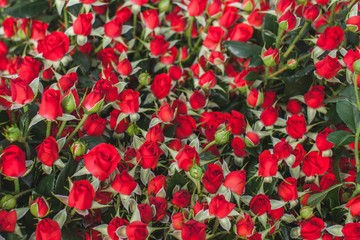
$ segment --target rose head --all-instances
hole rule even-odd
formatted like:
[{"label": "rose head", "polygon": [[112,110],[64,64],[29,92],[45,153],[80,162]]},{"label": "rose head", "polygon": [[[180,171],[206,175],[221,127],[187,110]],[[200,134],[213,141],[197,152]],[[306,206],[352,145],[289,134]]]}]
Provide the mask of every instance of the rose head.
[{"label": "rose head", "polygon": [[87,180],[77,180],[79,181],[74,181],[68,197],[68,203],[69,207],[78,209],[79,210],[86,210],[91,208],[93,200],[95,196],[95,192],[93,187],[89,181]]},{"label": "rose head", "polygon": [[199,164],[200,160],[200,159],[199,155],[195,149],[195,147],[192,147],[188,145],[185,145],[177,154],[175,159],[178,163],[179,168],[184,170],[188,172],[193,165],[194,164]]},{"label": "rose head", "polygon": [[206,238],[206,231],[207,225],[203,223],[199,222],[195,220],[188,220],[182,227],[181,236],[183,240],[205,240]]},{"label": "rose head", "polygon": [[1,173],[7,177],[13,178],[17,178],[23,176],[26,171],[25,154],[25,152],[20,148],[16,145],[10,145],[4,149],[1,155],[0,162],[0,169]]},{"label": "rose head", "polygon": [[42,53],[44,58],[51,61],[58,61],[62,59],[68,51],[70,42],[68,36],[61,32],[53,32],[48,35],[46,35],[44,39],[39,41],[37,49],[39,53]]},{"label": "rose head", "polygon": [[41,221],[37,223],[36,228],[35,235],[37,240],[51,240],[49,239],[56,240],[60,240],[62,235],[61,230],[59,224],[55,221],[49,218],[45,218],[47,219],[42,219]]},{"label": "rose head", "polygon": [[50,136],[48,138],[44,139],[44,140],[41,144],[37,146],[36,151],[37,149],[37,156],[40,161],[47,166],[51,167],[54,163],[55,161],[59,159],[59,152],[57,143],[54,137]]},{"label": "rose head", "polygon": [[224,196],[225,195],[216,195],[216,196],[212,198],[209,204],[209,214],[221,219],[227,217],[235,207],[236,205],[232,203],[227,201]]}]

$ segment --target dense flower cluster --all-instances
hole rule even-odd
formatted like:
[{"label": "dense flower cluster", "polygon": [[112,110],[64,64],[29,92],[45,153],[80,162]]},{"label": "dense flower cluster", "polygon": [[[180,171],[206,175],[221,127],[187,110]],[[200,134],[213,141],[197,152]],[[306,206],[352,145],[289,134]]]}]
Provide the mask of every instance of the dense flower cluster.
[{"label": "dense flower cluster", "polygon": [[44,0],[24,1],[0,0],[0,123],[2,127],[0,141],[0,238],[45,240],[76,239],[140,240],[151,239],[203,240],[208,239],[322,239],[351,240],[360,239],[360,166],[359,145],[360,125],[360,101],[358,89],[360,85],[360,5],[357,0],[332,1],[326,0],[124,0]]}]

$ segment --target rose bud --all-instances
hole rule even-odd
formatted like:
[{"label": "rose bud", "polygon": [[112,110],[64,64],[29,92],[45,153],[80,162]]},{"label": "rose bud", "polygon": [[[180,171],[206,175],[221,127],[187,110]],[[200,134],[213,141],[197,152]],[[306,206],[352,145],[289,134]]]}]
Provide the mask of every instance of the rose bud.
[{"label": "rose bud", "polygon": [[200,76],[199,81],[199,85],[204,88],[206,89],[210,89],[214,87],[215,87],[216,83],[217,83],[216,76],[212,70],[209,70]]},{"label": "rose bud", "polygon": [[182,77],[183,71],[181,67],[176,65],[174,65],[170,67],[168,73],[171,79],[177,81]]},{"label": "rose bud", "polygon": [[54,137],[50,136],[48,138],[44,139],[42,143],[36,147],[37,154],[37,158],[44,164],[49,167],[53,166],[54,162],[58,160],[59,158],[59,151],[57,143]]},{"label": "rose bud", "polygon": [[325,225],[322,219],[320,218],[314,217],[309,220],[303,221],[305,222],[300,223],[300,234],[303,239],[307,239],[308,240],[312,239],[316,239],[320,238],[322,232],[325,227]]},{"label": "rose bud", "polygon": [[11,98],[13,102],[19,104],[24,105],[29,103],[33,100],[34,96],[34,94],[31,88],[27,82],[18,78],[14,79],[12,79],[10,80],[10,84]]},{"label": "rose bud", "polygon": [[284,180],[278,187],[278,194],[283,201],[287,202],[291,201],[296,200],[298,199],[297,182],[298,181],[294,178],[292,177],[288,177],[284,179]]},{"label": "rose bud", "polygon": [[324,86],[312,86],[307,93],[304,94],[304,100],[308,107],[315,109],[316,109],[322,106],[323,104],[322,105],[325,95]]},{"label": "rose bud", "polygon": [[248,21],[250,25],[256,27],[254,28],[258,28],[262,26],[264,20],[265,14],[261,13],[261,11],[257,9],[253,10],[248,17]]},{"label": "rose bud", "polygon": [[289,117],[286,123],[286,130],[289,136],[293,138],[298,139],[302,138],[303,136],[306,132],[307,131],[306,126],[306,121],[304,116],[302,115],[294,115],[290,117]]},{"label": "rose bud", "polygon": [[31,57],[27,56],[26,55],[24,59],[22,62],[18,71],[18,74],[19,78],[27,82],[28,83],[32,82],[35,78],[39,76],[39,74],[41,66],[41,62],[38,61]]},{"label": "rose bud", "polygon": [[137,207],[139,211],[140,215],[141,221],[147,224],[151,222],[153,217],[153,211],[150,205],[148,204],[138,204]]},{"label": "rose bud", "polygon": [[67,35],[66,35],[62,32],[53,32],[48,35],[42,40],[38,41],[38,44],[37,49],[39,53],[42,53],[44,58],[51,61],[60,61],[69,50],[70,41]]},{"label": "rose bud", "polygon": [[303,15],[304,19],[305,19],[309,21],[314,21],[318,18],[320,14],[320,10],[318,5],[314,5],[310,4],[309,6],[305,6]]},{"label": "rose bud", "polygon": [[335,146],[334,145],[333,143],[328,141],[327,139],[329,134],[334,131],[327,127],[317,134],[315,141],[316,147],[321,151],[325,151],[330,149]]},{"label": "rose bud", "polygon": [[118,240],[119,238],[118,233],[117,235],[117,231],[120,227],[125,226],[126,226],[130,223],[127,220],[119,217],[114,217],[109,223],[107,227],[107,232],[110,238],[110,239],[114,240]]},{"label": "rose bud", "polygon": [[217,145],[225,145],[228,141],[229,143],[230,135],[230,131],[226,130],[222,128],[219,128],[215,133],[215,141]]},{"label": "rose bud", "polygon": [[357,217],[360,216],[360,195],[358,196],[357,196],[349,200],[346,204],[346,208],[348,208],[350,213],[353,217]]},{"label": "rose bud", "polygon": [[248,24],[244,23],[239,23],[235,25],[231,32],[229,36],[230,40],[235,41],[237,41],[246,42],[252,38],[254,30],[253,27]]},{"label": "rose bud", "polygon": [[77,76],[76,72],[73,72],[66,74],[60,77],[60,79],[58,81],[58,85],[60,89],[64,92],[66,92],[72,88],[72,87],[76,86],[78,80],[78,76]]},{"label": "rose bud", "polygon": [[265,65],[266,66],[270,67],[275,66],[279,63],[280,59],[280,55],[278,49],[274,49],[270,47],[270,48],[265,51],[262,56],[263,61]]},{"label": "rose bud", "polygon": [[255,228],[254,229],[254,224],[252,219],[251,216],[245,213],[244,212],[244,216],[237,221],[236,226],[236,232],[238,236],[243,237],[249,237],[254,234],[253,233]]},{"label": "rose bud", "polygon": [[43,93],[39,109],[39,115],[50,121],[54,121],[57,117],[61,117],[63,113],[61,105],[61,94],[59,90],[52,89],[48,89]]},{"label": "rose bud", "polygon": [[287,31],[291,31],[296,27],[297,23],[296,17],[295,16],[292,12],[288,10],[283,14],[280,17],[278,21],[279,23],[279,27],[283,30]]},{"label": "rose bud", "polygon": [[174,118],[175,116],[174,111],[167,102],[164,102],[160,107],[157,113],[158,118],[163,122],[168,123],[166,122],[171,122]]},{"label": "rose bud", "polygon": [[200,158],[198,153],[195,149],[195,147],[192,147],[188,145],[185,145],[178,153],[175,158],[175,159],[178,163],[179,168],[185,170],[185,171],[189,171],[191,167],[195,164],[199,165],[200,161]]},{"label": "rose bud", "polygon": [[190,205],[191,195],[187,190],[179,190],[173,194],[173,197],[171,203],[180,208],[185,208],[189,206]]},{"label": "rose bud", "polygon": [[212,216],[214,216],[221,219],[227,217],[235,207],[236,205],[236,204],[229,202],[225,199],[224,195],[216,195],[216,196],[212,198],[209,204],[209,214]]},{"label": "rose bud", "polygon": [[248,106],[254,108],[262,104],[264,99],[263,98],[263,92],[255,88],[249,91],[247,95],[247,102]]},{"label": "rose bud", "polygon": [[360,27],[360,16],[352,16],[347,19],[346,24],[348,30],[355,33],[359,31]]},{"label": "rose bud", "polygon": [[93,14],[91,13],[86,13],[88,14],[82,13],[84,14],[79,14],[73,23],[73,30],[76,35],[80,35],[87,36],[91,34],[92,28]]},{"label": "rose bud", "polygon": [[286,143],[285,139],[281,139],[281,141],[275,144],[274,149],[274,154],[276,154],[277,155],[279,160],[281,160],[285,159],[289,157],[293,150],[292,146],[287,142]]},{"label": "rose bud", "polygon": [[303,206],[300,210],[300,215],[303,219],[307,219],[307,220],[313,217],[314,215],[313,211],[314,207],[308,206]]},{"label": "rose bud", "polygon": [[298,61],[295,59],[289,59],[287,62],[287,67],[288,65],[289,69],[294,70],[298,67]]},{"label": "rose bud", "polygon": [[193,94],[190,96],[189,100],[191,107],[195,110],[202,109],[206,104],[206,98],[202,92],[198,90],[194,90]]},{"label": "rose bud", "polygon": [[104,32],[106,37],[114,39],[120,36],[122,32],[122,23],[117,19],[119,18],[116,18],[110,21],[105,23],[104,26]]},{"label": "rose bud", "polygon": [[269,200],[268,196],[267,196],[263,194],[259,194],[253,197],[252,198],[249,204],[249,206],[252,212],[257,215],[259,216],[265,214],[263,213],[267,213],[269,214],[271,210],[270,200]]},{"label": "rose bud", "polygon": [[139,163],[139,165],[146,169],[150,168],[154,170],[156,167],[158,163],[160,156],[164,154],[164,153],[160,147],[155,142],[145,141],[139,148],[137,152],[136,158]]},{"label": "rose bud", "polygon": [[146,73],[141,73],[138,78],[139,84],[142,86],[147,86],[151,81],[151,77],[148,73],[144,72]]},{"label": "rose bud", "polygon": [[329,157],[323,157],[316,151],[312,151],[306,155],[303,161],[302,170],[307,177],[317,175],[321,175],[325,173],[329,168],[330,164],[331,161]]},{"label": "rose bud", "polygon": [[6,139],[10,142],[14,142],[18,140],[21,136],[21,132],[19,128],[14,124],[13,125],[5,127],[4,132],[3,134]]},{"label": "rose bud", "polygon": [[260,119],[262,123],[266,126],[272,126],[274,125],[278,118],[278,110],[271,106],[266,108],[261,112]]},{"label": "rose bud", "polygon": [[332,26],[334,27],[327,27],[324,32],[320,35],[316,43],[316,45],[323,49],[323,50],[330,51],[337,48],[339,45],[343,40],[345,35],[344,36],[344,31],[341,27],[337,26]]},{"label": "rose bud", "polygon": [[131,63],[129,60],[129,59],[126,58],[124,59],[118,63],[117,68],[117,72],[121,75],[126,77],[130,75],[132,72],[133,71]]},{"label": "rose bud", "polygon": [[148,237],[149,233],[147,228],[147,224],[144,223],[140,221],[133,221],[135,222],[131,222],[126,228],[126,235],[129,240],[146,240]]},{"label": "rose bud", "polygon": [[207,225],[203,223],[199,222],[195,220],[189,220],[182,226],[181,235],[182,240],[194,240],[192,239],[201,240],[205,240],[206,238],[206,231]]},{"label": "rose bud", "polygon": [[72,183],[72,187],[70,190],[68,201],[68,203],[69,207],[78,209],[79,210],[86,210],[91,208],[93,200],[94,200],[95,194],[94,188],[88,180],[77,180],[79,181],[75,181]]},{"label": "rose bud", "polygon": [[11,233],[15,231],[17,219],[17,214],[15,209],[9,212],[3,209],[1,210],[0,211],[0,232],[9,232]]},{"label": "rose bud", "polygon": [[260,138],[257,133],[253,132],[247,132],[245,138],[245,143],[247,147],[254,147],[258,145],[259,145],[260,141]]},{"label": "rose bud", "polygon": [[48,215],[50,211],[50,208],[48,203],[45,198],[40,196],[30,202],[30,211],[33,216],[37,218],[42,218]]},{"label": "rose bud", "polygon": [[106,125],[107,123],[107,119],[103,118],[102,118],[97,114],[91,114],[85,121],[83,125],[83,129],[86,133],[87,135],[92,136],[102,136],[105,130]]},{"label": "rose bud", "polygon": [[278,160],[279,160],[277,155],[273,154],[268,150],[264,150],[259,156],[258,159],[259,157],[258,175],[265,178],[275,176],[278,170]]},{"label": "rose bud", "polygon": [[224,30],[219,26],[210,26],[208,30],[208,32],[202,44],[207,48],[213,51],[216,50],[225,34]]},{"label": "rose bud", "polygon": [[287,104],[286,109],[288,112],[294,115],[296,115],[300,113],[302,109],[301,102],[297,101],[299,100],[294,99],[290,99]]},{"label": "rose bud", "polygon": [[338,60],[337,58],[333,58],[328,55],[325,55],[327,56],[323,59],[315,63],[315,67],[317,75],[326,79],[331,79],[335,77],[340,69],[342,68],[342,66]]},{"label": "rose bud", "polygon": [[148,195],[155,195],[162,189],[166,189],[167,184],[166,183],[166,177],[163,175],[157,175],[149,181],[148,186],[148,187],[147,191]]},{"label": "rose bud", "polygon": [[20,148],[16,145],[9,145],[9,146],[5,148],[1,154],[0,168],[0,172],[5,176],[11,178],[17,178],[23,176],[26,171],[25,152]]},{"label": "rose bud", "polygon": [[153,56],[159,56],[166,53],[170,45],[171,44],[167,42],[164,36],[160,35],[156,35],[152,41],[150,43],[150,51]]},{"label": "rose bud", "polygon": [[95,113],[99,112],[102,107],[104,102],[104,97],[102,93],[98,91],[93,91],[86,95],[86,96],[82,103],[84,110],[87,114]]},{"label": "rose bud", "polygon": [[78,140],[73,143],[72,144],[70,148],[71,153],[72,153],[74,158],[80,157],[81,156],[85,153],[87,146],[86,142],[79,140]]},{"label": "rose bud", "polygon": [[187,215],[186,213],[178,212],[180,213],[176,213],[171,216],[171,220],[173,228],[176,230],[181,230],[185,222],[185,219],[184,214]]},{"label": "rose bud", "polygon": [[[11,195],[6,195],[2,197],[0,201],[0,206],[1,208],[6,210],[10,210],[16,207],[17,202],[15,196]],[[1,225],[1,222],[0,224]],[[1,230],[1,227],[0,228]]]},{"label": "rose bud", "polygon": [[246,179],[246,171],[244,170],[236,170],[238,171],[233,171],[228,174],[225,178],[224,185],[226,187],[238,195],[242,195],[245,189]]},{"label": "rose bud", "polygon": [[137,113],[139,109],[139,98],[140,94],[138,91],[130,89],[125,89],[127,90],[122,91],[119,96],[119,102],[118,104],[123,114],[130,114]]},{"label": "rose bud", "polygon": [[137,185],[137,183],[133,177],[129,174],[127,170],[126,170],[116,175],[111,185],[114,190],[123,195],[125,195],[130,196],[131,194],[135,189]]},{"label": "rose bud", "polygon": [[201,179],[202,175],[203,175],[203,171],[201,167],[195,164],[190,168],[190,172],[189,170],[191,176],[196,179]]},{"label": "rose bud", "polygon": [[168,74],[162,73],[156,75],[152,84],[150,88],[152,92],[156,98],[160,99],[164,98],[169,95],[172,85],[171,79]]},{"label": "rose bud", "polygon": [[284,207],[283,206],[276,209],[272,209],[270,213],[270,218],[274,221],[280,221],[284,214]]},{"label": "rose bud", "polygon": [[102,181],[106,180],[115,169],[117,165],[120,161],[121,157],[117,149],[113,145],[105,143],[100,143],[89,151],[88,153],[84,155],[84,164],[87,170],[95,177]]},{"label": "rose bud", "polygon": [[359,239],[360,237],[360,224],[359,222],[355,222],[353,223],[346,223],[342,229],[343,230],[341,230],[345,238],[343,239],[348,240],[352,240]]},{"label": "rose bud", "polygon": [[202,182],[205,188],[208,192],[212,194],[216,193],[223,182],[224,180],[223,169],[219,166],[216,164],[214,164],[210,163],[204,174],[202,178]]},{"label": "rose bud", "polygon": [[70,89],[65,93],[61,102],[62,110],[63,108],[64,112],[69,114],[76,110],[80,103],[78,93],[76,88],[71,88],[73,89]]},{"label": "rose bud", "polygon": [[4,34],[7,38],[10,38],[15,35],[15,31],[17,30],[17,23],[16,19],[11,17],[6,17],[8,18],[4,19],[2,23]]},{"label": "rose bud", "polygon": [[59,224],[55,221],[49,218],[45,218],[47,219],[42,219],[41,221],[37,223],[36,228],[35,234],[36,240],[61,240],[62,235],[61,230]]},{"label": "rose bud", "polygon": [[152,30],[159,26],[159,16],[157,10],[153,9],[148,9],[144,11],[141,14],[142,19],[145,24],[146,28],[148,28]]}]

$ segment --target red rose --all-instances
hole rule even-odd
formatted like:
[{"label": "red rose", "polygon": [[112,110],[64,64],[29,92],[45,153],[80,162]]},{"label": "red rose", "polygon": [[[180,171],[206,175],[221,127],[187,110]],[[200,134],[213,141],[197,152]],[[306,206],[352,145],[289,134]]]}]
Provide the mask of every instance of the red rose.
[{"label": "red rose", "polygon": [[130,223],[127,220],[119,217],[114,217],[109,223],[107,227],[107,232],[111,240],[119,240],[119,237],[116,232],[119,227],[128,225]]},{"label": "red rose", "polygon": [[15,36],[15,31],[17,27],[16,26],[17,22],[15,18],[9,17],[7,17],[2,23],[3,28],[4,32],[4,34],[7,38],[11,38],[14,34]]},{"label": "red rose", "polygon": [[332,186],[337,184],[336,176],[332,173],[326,173],[325,175],[324,173],[324,177],[323,175],[320,182],[320,189],[324,191],[325,190]]},{"label": "red rose", "polygon": [[297,24],[297,20],[295,16],[292,12],[293,11],[288,10],[280,16],[278,20],[280,28],[286,31],[291,31],[295,28]]},{"label": "red rose", "polygon": [[143,22],[144,20],[146,27],[153,30],[154,29],[159,26],[159,16],[157,10],[153,9],[148,9],[142,12],[142,14]]},{"label": "red rose", "polygon": [[238,236],[243,237],[249,237],[253,234],[254,230],[254,224],[252,219],[251,216],[245,213],[244,212],[244,216],[241,219],[237,221],[236,226],[236,232]]},{"label": "red rose", "polygon": [[343,59],[344,62],[347,68],[352,72],[354,72],[354,70],[353,66],[355,61],[359,59],[360,59],[360,49],[354,49],[356,50],[350,49],[349,49],[345,55]]},{"label": "red rose", "polygon": [[11,79],[10,82],[10,88],[12,101],[15,103],[24,105],[29,103],[33,100],[34,96],[34,94],[31,88],[28,83],[24,80],[19,79],[21,78],[17,78],[15,79]]},{"label": "red rose", "polygon": [[304,100],[308,107],[315,109],[321,107],[325,96],[324,86],[312,86],[309,91],[305,94],[304,95]]},{"label": "red rose", "polygon": [[357,196],[351,199],[346,203],[346,207],[349,209],[350,213],[353,217],[357,217],[360,216],[360,195],[358,196]]},{"label": "red rose", "polygon": [[7,177],[13,178],[17,178],[23,176],[26,171],[25,154],[25,153],[22,149],[15,145],[10,145],[4,149],[1,155],[0,162],[0,169],[1,173]]},{"label": "red rose", "polygon": [[140,221],[133,221],[135,222],[131,222],[126,228],[126,234],[128,239],[131,240],[146,240],[148,237],[149,232],[148,234],[147,224],[144,223]]},{"label": "red rose", "polygon": [[258,172],[259,176],[264,177],[270,177],[275,176],[278,170],[278,159],[277,155],[273,154],[268,150],[264,150],[259,156],[259,161]]},{"label": "red rose", "polygon": [[48,28],[49,24],[33,19],[32,18],[31,33],[31,39],[35,40],[36,41],[40,40],[45,38],[46,32]]},{"label": "red rose", "polygon": [[209,214],[221,219],[227,217],[235,207],[237,205],[227,201],[224,196],[225,195],[216,195],[216,196],[212,198],[209,204]]},{"label": "red rose", "polygon": [[194,164],[199,164],[200,160],[200,159],[199,155],[195,149],[195,147],[192,147],[188,145],[185,145],[178,153],[175,158],[175,159],[178,163],[179,168],[184,170],[188,172],[193,165],[194,161],[196,163]]},{"label": "red rose", "polygon": [[249,206],[252,212],[257,215],[259,216],[265,214],[263,213],[267,213],[269,214],[271,210],[270,200],[269,200],[268,196],[267,196],[263,194],[258,194],[252,198],[249,204]]},{"label": "red rose", "polygon": [[271,219],[274,221],[280,221],[284,214],[284,207],[279,207],[281,208],[273,209],[271,210],[270,215]]},{"label": "red rose", "polygon": [[202,182],[205,188],[208,192],[212,194],[216,193],[223,182],[224,181],[224,177],[222,168],[216,164],[211,164],[213,163],[209,164],[202,178]]},{"label": "red rose", "polygon": [[206,231],[207,225],[203,223],[199,222],[195,220],[188,220],[182,227],[181,235],[182,239],[183,240],[205,240],[206,238]]},{"label": "red rose", "polygon": [[246,156],[246,154],[245,147],[246,147],[245,143],[243,139],[239,137],[234,137],[231,141],[231,147],[233,148],[234,154],[238,157],[242,158]]},{"label": "red rose", "polygon": [[128,118],[126,118],[120,121],[117,120],[121,112],[120,110],[114,109],[110,112],[110,122],[109,120],[110,128],[112,129],[118,134],[120,134],[126,131],[129,125],[129,122]]},{"label": "red rose", "polygon": [[320,11],[320,10],[318,5],[314,5],[310,4],[309,6],[305,6],[303,16],[306,20],[310,21],[314,21],[319,17]]},{"label": "red rose", "polygon": [[320,218],[314,217],[309,220],[305,221],[301,223],[300,224],[301,229],[300,232],[301,237],[305,240],[311,240],[320,238],[322,232],[325,226],[325,225],[322,219]]},{"label": "red rose", "polygon": [[64,55],[68,52],[69,48],[69,44],[70,44],[68,36],[67,36],[62,32],[57,32],[55,31],[46,36],[45,37],[44,39],[39,41],[37,49],[39,53],[42,53],[44,58],[51,61],[57,61],[62,59]]},{"label": "red rose", "polygon": [[300,144],[301,143],[297,144],[293,151],[292,152],[292,153],[295,157],[295,161],[293,165],[292,164],[292,168],[294,168],[298,166],[299,166],[306,154],[306,152],[302,145]]},{"label": "red rose", "polygon": [[125,195],[129,196],[133,192],[137,185],[137,183],[133,177],[129,174],[127,170],[124,171],[120,173],[121,174],[116,175],[111,185],[114,190],[123,195]]},{"label": "red rose", "polygon": [[120,162],[121,158],[119,153],[113,145],[105,143],[100,143],[89,151],[88,153],[84,155],[84,164],[87,170],[95,177],[102,181],[106,180],[110,175],[116,168],[117,164]]},{"label": "red rose", "polygon": [[251,39],[254,31],[253,27],[248,24],[244,23],[239,23],[235,25],[231,32],[229,36],[229,38],[231,41],[235,41],[246,42]]},{"label": "red rose", "polygon": [[203,93],[198,90],[194,90],[193,94],[190,96],[189,101],[190,104],[192,108],[196,110],[201,109],[205,106],[206,102],[206,99]]},{"label": "red rose", "polygon": [[249,24],[257,28],[262,26],[264,20],[265,14],[262,13],[261,10],[257,10],[257,9],[253,11],[252,11],[248,17],[248,20]]},{"label": "red rose", "polygon": [[116,18],[112,20],[108,22],[107,21],[104,25],[104,28],[105,36],[111,38],[116,38],[120,36],[122,32],[122,23],[118,20],[120,19]]},{"label": "red rose", "polygon": [[40,115],[46,119],[52,121],[56,120],[56,118],[61,117],[63,113],[63,111],[61,105],[61,94],[59,90],[51,89],[47,89],[43,94],[41,100],[40,106],[39,109],[39,115]]},{"label": "red rose", "polygon": [[274,154],[276,154],[277,155],[279,160],[286,159],[288,157],[289,157],[293,150],[292,146],[287,142],[286,143],[285,139],[281,139],[281,141],[275,144],[274,149]]},{"label": "red rose", "polygon": [[156,211],[155,212],[154,221],[159,221],[165,217],[168,205],[168,203],[166,199],[161,197],[150,197],[149,199],[150,205],[153,205]]},{"label": "red rose", "polygon": [[168,74],[162,73],[156,75],[152,84],[150,88],[152,92],[156,98],[160,99],[164,98],[169,95],[171,89],[172,83],[171,79]]},{"label": "red rose", "polygon": [[24,59],[22,62],[18,71],[18,74],[19,78],[27,82],[28,83],[32,82],[35,78],[39,76],[39,74],[41,66],[41,62],[38,61],[31,57],[27,56],[26,55]]},{"label": "red rose", "polygon": [[257,89],[255,88],[254,88],[250,90],[247,95],[247,102],[248,106],[255,108],[263,103],[263,93]]},{"label": "red rose", "polygon": [[326,55],[326,57],[316,63],[315,64],[316,73],[321,77],[323,77],[326,79],[330,79],[336,76],[338,72],[342,67],[342,66],[338,60],[337,58],[333,58],[328,55]]},{"label": "red rose", "polygon": [[263,61],[266,66],[270,67],[274,66],[278,64],[280,60],[280,56],[279,51],[277,48],[274,49],[271,47],[265,51],[262,58],[263,58]]},{"label": "red rose", "polygon": [[88,180],[77,180],[79,181],[75,181],[72,183],[72,187],[69,194],[68,201],[69,207],[78,209],[79,210],[86,210],[91,208],[93,200],[94,200],[95,194],[94,188]]},{"label": "red rose", "polygon": [[163,143],[165,139],[162,128],[161,128],[160,124],[158,124],[151,128],[150,128],[145,137],[145,141],[150,141],[161,144],[162,143]]},{"label": "red rose", "polygon": [[238,171],[233,171],[228,174],[225,178],[224,185],[226,187],[238,195],[242,195],[245,189],[246,179],[246,171],[244,170],[236,170]]},{"label": "red rose", "polygon": [[139,211],[140,215],[141,221],[147,224],[151,222],[153,217],[153,211],[150,205],[148,204],[138,204],[137,207]]},{"label": "red rose", "polygon": [[331,149],[334,145],[333,143],[328,141],[327,138],[330,133],[333,132],[330,128],[327,127],[317,134],[315,142],[317,148],[321,151],[325,151]]},{"label": "red rose", "polygon": [[328,157],[323,157],[316,151],[312,151],[305,156],[303,163],[302,170],[306,176],[322,175],[323,174],[329,169],[330,163],[330,158]]},{"label": "red rose", "polygon": [[302,103],[295,99],[290,99],[287,104],[286,109],[289,112],[294,115],[296,115],[300,113],[302,109],[301,104]]},{"label": "red rose", "polygon": [[59,159],[59,151],[57,143],[54,137],[50,136],[48,138],[44,139],[42,143],[36,147],[37,155],[38,159],[44,164],[47,166],[51,167],[54,163],[55,161]]},{"label": "red rose", "polygon": [[306,126],[306,121],[304,116],[302,115],[294,115],[289,117],[286,123],[286,130],[289,136],[293,138],[298,139],[302,138],[303,136],[306,132],[307,131]]},{"label": "red rose", "polygon": [[342,230],[342,232],[344,235],[344,240],[358,240],[360,237],[360,223],[358,222],[354,222],[356,223],[349,223],[345,224]]},{"label": "red rose", "polygon": [[136,158],[139,163],[140,161],[139,165],[146,169],[148,168],[155,169],[157,165],[160,156],[164,154],[164,153],[161,148],[157,145],[157,143],[149,141],[145,141],[140,147],[137,152]]},{"label": "red rose", "polygon": [[115,87],[113,82],[110,80],[103,78],[99,80],[98,80],[95,85],[93,89],[93,91],[98,91],[103,97],[106,103],[107,102],[112,102],[116,100],[118,96],[119,96],[117,87]]},{"label": "red rose", "polygon": [[149,181],[147,191],[148,195],[155,195],[162,189],[166,189],[166,177],[163,175],[157,175]]},{"label": "red rose", "polygon": [[219,0],[215,0],[210,3],[209,4],[207,8],[207,13],[208,11],[209,16],[213,16],[222,11],[222,2]]},{"label": "red rose", "polygon": [[185,208],[189,206],[190,205],[191,195],[187,190],[183,190],[183,189],[178,191],[173,194],[172,204],[180,208]]},{"label": "red rose", "polygon": [[344,31],[341,27],[337,26],[332,26],[334,27],[327,27],[324,31],[319,37],[316,43],[317,47],[318,46],[324,50],[330,51],[337,48],[344,38]]},{"label": "red rose", "polygon": [[150,43],[150,50],[152,55],[157,56],[161,55],[166,53],[170,44],[170,43],[167,42],[164,36],[160,35],[156,35],[152,41]]},{"label": "red rose", "polygon": [[181,212],[177,212],[179,213],[176,213],[171,216],[171,220],[173,228],[176,230],[181,230],[184,224],[185,220],[185,219],[184,215],[188,215],[186,213],[184,214]]},{"label": "red rose", "polygon": [[133,70],[130,60],[125,58],[126,59],[124,59],[118,63],[117,68],[116,68],[118,73],[123,76],[129,76],[132,72]]},{"label": "red rose", "polygon": [[284,179],[284,180],[278,187],[278,194],[283,201],[287,202],[298,199],[297,182],[298,181],[294,178],[292,177],[288,177]]},{"label": "red rose", "polygon": [[17,218],[17,214],[15,209],[10,211],[9,212],[3,209],[1,210],[0,211],[0,232],[14,232],[16,227]]},{"label": "red rose", "polygon": [[55,221],[49,218],[45,218],[47,219],[42,219],[41,221],[37,223],[35,232],[36,240],[61,240],[62,235],[61,230],[59,224]]},{"label": "red rose", "polygon": [[162,104],[157,113],[158,118],[163,122],[169,122],[173,120],[174,118],[174,112],[173,110],[168,103],[167,104],[166,102]]},{"label": "red rose", "polygon": [[194,119],[189,115],[181,115],[176,118],[176,123],[175,136],[180,139],[183,139],[189,137],[193,132],[196,128],[196,123]]},{"label": "red rose", "polygon": [[261,122],[263,122],[265,126],[273,126],[277,120],[278,118],[278,110],[271,106],[266,108],[261,112],[260,118]]},{"label": "red rose", "polygon": [[79,14],[75,21],[74,20],[73,27],[74,33],[77,35],[83,35],[85,36],[90,35],[90,34],[92,30],[92,25],[93,15],[92,13],[88,13],[86,14]]},{"label": "red rose", "polygon": [[258,134],[254,132],[248,132],[246,133],[245,142],[246,146],[252,147],[257,146],[260,142],[260,138]]},{"label": "red rose", "polygon": [[41,197],[38,197],[29,204],[30,206],[30,211],[33,215],[34,216],[38,218],[42,218],[46,216],[50,212],[50,208],[48,203],[44,197],[40,196]]},{"label": "red rose", "polygon": [[97,114],[91,114],[85,121],[83,126],[83,130],[85,131],[87,135],[92,136],[99,136],[99,137],[103,135],[107,122],[108,121],[104,118],[102,118]]},{"label": "red rose", "polygon": [[207,1],[199,0],[190,0],[188,6],[187,5],[187,10],[189,14],[189,16],[200,16],[204,11],[206,7],[207,3]]},{"label": "red rose", "polygon": [[229,122],[228,126],[231,130],[231,133],[235,135],[239,135],[245,132],[246,124],[245,118],[243,114],[235,110],[232,110],[231,113],[231,119],[230,117]]},{"label": "red rose", "polygon": [[204,46],[211,50],[216,50],[216,49],[221,41],[225,33],[223,29],[220,27],[214,26],[210,26],[208,31],[207,35],[203,41],[203,46]]},{"label": "red rose", "polygon": [[208,209],[208,204],[206,202],[202,202],[196,201],[196,202],[193,207],[194,212],[194,216],[196,216],[201,210],[205,210]]},{"label": "red rose", "polygon": [[353,32],[358,32],[360,29],[360,16],[353,16],[349,17],[346,21],[347,29],[348,29]]},{"label": "red rose", "polygon": [[218,21],[221,26],[225,28],[229,28],[236,22],[239,17],[238,13],[238,9],[236,7],[232,7],[228,6],[227,8],[226,6],[223,12]]},{"label": "red rose", "polygon": [[65,92],[71,88],[76,84],[78,80],[78,76],[77,76],[76,72],[72,72],[67,74],[66,74],[60,77],[59,81],[58,79],[58,84],[60,88],[63,92]]}]

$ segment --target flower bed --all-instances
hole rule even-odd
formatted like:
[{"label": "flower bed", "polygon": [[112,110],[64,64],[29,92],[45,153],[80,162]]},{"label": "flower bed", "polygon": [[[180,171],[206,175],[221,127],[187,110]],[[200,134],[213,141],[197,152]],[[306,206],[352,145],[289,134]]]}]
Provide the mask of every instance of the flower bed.
[{"label": "flower bed", "polygon": [[161,239],[203,240],[208,239],[340,239],[351,240],[360,239],[360,176],[359,143],[360,127],[360,101],[358,89],[360,85],[359,6],[358,1],[300,0],[280,0],[276,2],[263,0],[129,0],[125,1],[101,0],[44,0],[24,1],[0,0],[0,122],[2,129],[0,153],[0,239],[112,239],[128,239],[132,240]]}]

